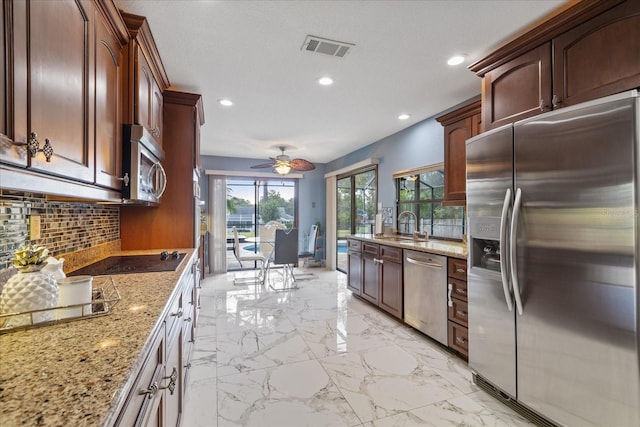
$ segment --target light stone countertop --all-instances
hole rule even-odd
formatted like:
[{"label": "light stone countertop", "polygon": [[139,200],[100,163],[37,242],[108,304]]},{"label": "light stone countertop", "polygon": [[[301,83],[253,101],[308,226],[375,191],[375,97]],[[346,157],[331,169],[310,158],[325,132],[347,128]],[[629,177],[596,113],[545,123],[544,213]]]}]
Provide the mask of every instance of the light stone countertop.
[{"label": "light stone countertop", "polygon": [[[112,275],[122,298],[108,315],[0,334],[0,423],[3,427],[24,426],[95,426],[112,425],[126,398],[126,390],[136,378],[130,378],[141,366],[144,353],[151,344],[150,339],[161,325],[168,308],[168,303],[173,291],[183,274],[187,274],[196,254],[194,249],[179,249],[187,254],[175,272]],[[153,251],[123,251],[112,255],[146,254],[159,252]]]},{"label": "light stone countertop", "polygon": [[348,236],[348,238],[396,247],[447,256],[462,259],[467,259],[467,245],[461,242],[432,239],[426,241],[414,240],[409,237],[404,238],[391,236],[377,237],[372,234],[357,234]]}]

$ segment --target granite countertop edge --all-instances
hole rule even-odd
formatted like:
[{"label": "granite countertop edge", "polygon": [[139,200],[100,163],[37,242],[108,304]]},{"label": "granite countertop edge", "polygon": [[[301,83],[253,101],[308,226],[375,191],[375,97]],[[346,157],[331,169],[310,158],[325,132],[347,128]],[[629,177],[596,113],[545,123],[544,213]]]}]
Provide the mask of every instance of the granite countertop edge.
[{"label": "granite countertop edge", "polygon": [[[197,252],[194,248],[180,249],[188,254],[176,271],[152,273],[112,275],[122,298],[108,315],[22,330],[11,331],[0,334],[0,359],[3,367],[0,371],[0,418],[5,427],[22,425],[73,426],[109,426],[114,424],[149,350],[153,340],[170,308],[176,287],[188,271]],[[110,255],[156,254],[157,250],[119,251]]]},{"label": "granite countertop edge", "polygon": [[414,240],[410,238],[400,238],[396,240],[391,236],[387,236],[379,237],[372,234],[356,234],[348,236],[348,238],[363,241],[372,242],[378,244],[429,253],[441,255],[461,259],[467,259],[467,245],[462,242],[451,241],[435,239],[431,239],[424,241],[418,240]]}]

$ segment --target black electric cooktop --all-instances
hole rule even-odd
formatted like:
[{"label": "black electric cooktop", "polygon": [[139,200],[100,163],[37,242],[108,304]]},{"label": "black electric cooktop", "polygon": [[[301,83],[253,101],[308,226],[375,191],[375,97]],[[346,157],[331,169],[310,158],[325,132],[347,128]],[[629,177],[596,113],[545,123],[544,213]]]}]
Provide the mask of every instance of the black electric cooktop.
[{"label": "black electric cooktop", "polygon": [[185,257],[186,253],[179,253],[175,251],[171,253],[165,251],[159,254],[147,255],[132,255],[112,256],[99,261],[84,267],[69,274],[69,276],[86,275],[96,276],[103,275],[138,273],[159,272],[175,271]]}]

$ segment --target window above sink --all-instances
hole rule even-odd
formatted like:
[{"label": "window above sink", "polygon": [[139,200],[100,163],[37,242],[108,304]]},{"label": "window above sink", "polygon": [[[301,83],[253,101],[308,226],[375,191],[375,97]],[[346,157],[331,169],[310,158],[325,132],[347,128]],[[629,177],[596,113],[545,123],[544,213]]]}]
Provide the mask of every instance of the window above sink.
[{"label": "window above sink", "polygon": [[411,236],[415,233],[426,234],[431,237],[447,239],[462,240],[466,230],[465,209],[461,206],[443,206],[445,173],[443,163],[398,172],[393,175],[396,186],[397,213],[396,218],[396,227],[400,235]]}]

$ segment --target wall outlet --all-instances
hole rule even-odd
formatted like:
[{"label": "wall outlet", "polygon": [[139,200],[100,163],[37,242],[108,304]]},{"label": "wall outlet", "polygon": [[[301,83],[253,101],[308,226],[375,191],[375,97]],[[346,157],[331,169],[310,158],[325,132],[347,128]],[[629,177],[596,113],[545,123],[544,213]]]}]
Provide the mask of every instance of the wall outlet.
[{"label": "wall outlet", "polygon": [[32,240],[40,239],[41,231],[41,220],[39,215],[31,215],[29,221],[29,239]]}]

